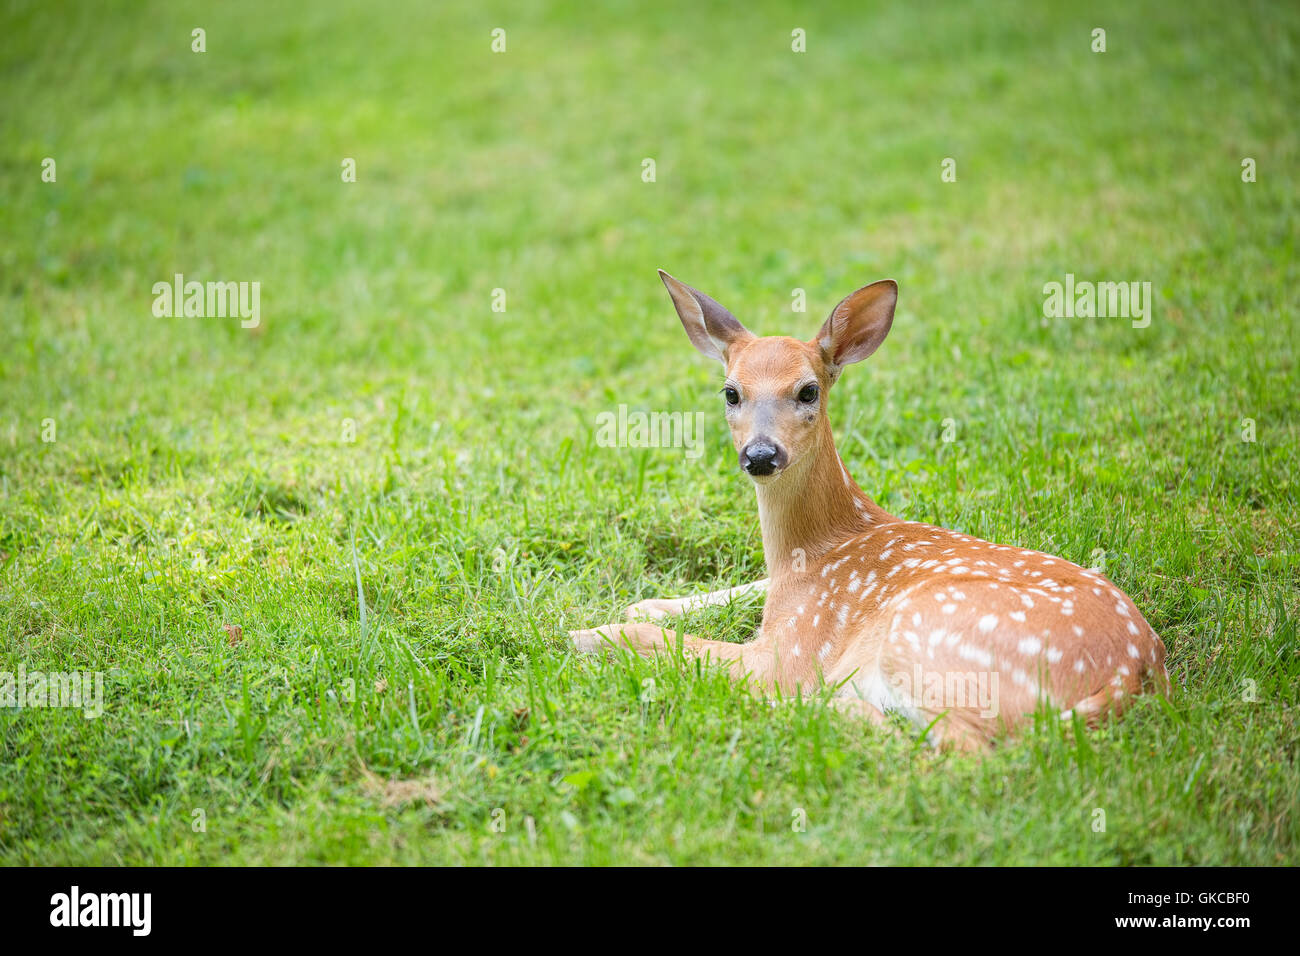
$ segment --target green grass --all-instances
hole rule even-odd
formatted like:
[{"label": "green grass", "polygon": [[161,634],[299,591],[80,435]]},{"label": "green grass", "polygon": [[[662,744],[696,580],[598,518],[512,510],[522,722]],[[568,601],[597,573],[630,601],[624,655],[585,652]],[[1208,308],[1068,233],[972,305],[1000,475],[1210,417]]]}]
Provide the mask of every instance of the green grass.
[{"label": "green grass", "polygon": [[[0,670],[103,671],[106,713],[0,709],[0,863],[812,863],[1275,864],[1300,862],[1300,606],[1297,190],[1300,14],[1284,4],[1106,3],[1086,13],[1060,4],[768,4],[526,5],[479,14],[476,4],[61,3],[6,2],[0,38]],[[713,294],[756,331],[810,336],[838,297],[882,275],[900,280],[901,304],[890,340],[834,390],[830,410],[843,455],[862,486],[892,512],[1091,564],[1097,551],[1167,643],[1176,696],[1141,701],[1121,723],[1078,738],[1049,724],[984,759],[935,752],[804,701],[773,708],[712,672],[676,661],[586,660],[568,652],[564,630],[608,622],[630,601],[739,584],[764,575],[753,493],[737,470],[722,421],[718,370],[693,352],[654,272],[658,266]],[[1070,272],[1085,280],[1151,280],[1157,300],[1149,329],[1118,319],[1042,320],[1043,285]],[[180,272],[193,279],[262,282],[260,335],[230,319],[153,317],[151,286]],[[616,407],[707,412],[706,453],[598,447],[594,417]],[[759,622],[756,603],[692,616],[692,633],[742,640]],[[358,182],[341,183],[341,158],[357,158]],[[1107,53],[1090,52],[1093,27],[1107,28]],[[189,51],[193,27],[207,29],[207,53]],[[957,159],[957,183],[940,182],[942,158]],[[807,30],[808,53],[789,51],[794,27]],[[1241,182],[1242,157],[1258,161],[1258,182]],[[791,312],[793,288],[807,290],[808,314]],[[507,53],[488,49],[496,26],[507,28]],[[57,183],[40,181],[45,156],[57,159]]]}]

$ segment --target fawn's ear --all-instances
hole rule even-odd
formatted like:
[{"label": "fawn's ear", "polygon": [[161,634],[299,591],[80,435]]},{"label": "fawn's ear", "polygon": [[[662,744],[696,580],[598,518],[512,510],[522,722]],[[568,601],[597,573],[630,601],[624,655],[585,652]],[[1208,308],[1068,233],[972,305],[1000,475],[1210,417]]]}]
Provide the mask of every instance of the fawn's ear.
[{"label": "fawn's ear", "polygon": [[847,296],[837,305],[823,325],[815,341],[820,348],[833,377],[837,377],[842,366],[863,360],[872,354],[884,340],[891,327],[898,295],[897,283],[890,278],[871,283]]},{"label": "fawn's ear", "polygon": [[727,310],[710,297],[686,285],[660,269],[659,274],[667,289],[690,340],[702,354],[726,363],[727,350],[734,344],[753,338],[752,334]]}]

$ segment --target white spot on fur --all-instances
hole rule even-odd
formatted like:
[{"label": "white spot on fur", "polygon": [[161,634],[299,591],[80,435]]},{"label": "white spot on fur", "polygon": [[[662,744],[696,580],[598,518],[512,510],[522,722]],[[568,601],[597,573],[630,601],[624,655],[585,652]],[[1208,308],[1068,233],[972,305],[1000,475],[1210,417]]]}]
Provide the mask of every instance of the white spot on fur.
[{"label": "white spot on fur", "polygon": [[987,668],[992,666],[992,655],[986,650],[968,645],[963,645],[959,647],[957,652],[959,657],[973,661],[983,667]]}]

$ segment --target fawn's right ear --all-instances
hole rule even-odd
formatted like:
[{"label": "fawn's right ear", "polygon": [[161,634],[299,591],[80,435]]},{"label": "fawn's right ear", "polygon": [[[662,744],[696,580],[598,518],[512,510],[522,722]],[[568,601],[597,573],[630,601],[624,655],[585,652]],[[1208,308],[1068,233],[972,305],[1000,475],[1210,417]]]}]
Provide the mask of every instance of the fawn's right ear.
[{"label": "fawn's right ear", "polygon": [[685,329],[692,343],[703,354],[726,364],[727,350],[734,344],[753,338],[752,334],[727,310],[710,297],[686,285],[661,269],[658,274],[666,286]]}]

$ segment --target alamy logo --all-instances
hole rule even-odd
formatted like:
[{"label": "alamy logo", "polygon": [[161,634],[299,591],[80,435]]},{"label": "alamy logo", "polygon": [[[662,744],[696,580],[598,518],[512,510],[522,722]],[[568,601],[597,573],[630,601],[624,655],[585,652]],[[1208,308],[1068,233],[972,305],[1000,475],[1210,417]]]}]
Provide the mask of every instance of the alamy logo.
[{"label": "alamy logo", "polygon": [[240,317],[242,328],[256,328],[260,323],[260,281],[197,282],[185,280],[183,274],[177,273],[172,282],[160,281],[151,286],[154,297],[152,312],[155,317]]},{"label": "alamy logo", "polygon": [[1103,318],[1110,317],[1131,318],[1133,328],[1145,328],[1150,325],[1152,304],[1151,282],[1108,282],[1075,281],[1073,273],[1067,273],[1064,283],[1054,281],[1046,283],[1043,288],[1044,299],[1043,318]]},{"label": "alamy logo", "polygon": [[663,448],[685,448],[685,458],[696,459],[703,453],[703,441],[704,413],[629,411],[625,404],[619,404],[617,412],[609,411],[599,413],[596,417],[597,432],[596,437],[597,445],[601,447]]},{"label": "alamy logo", "polygon": [[911,674],[900,671],[890,676],[890,682],[896,694],[912,706],[936,712],[951,709],[978,708],[980,717],[987,719],[996,718],[999,712],[999,674],[995,671],[964,672],[952,671],[925,671],[916,663]]},{"label": "alamy logo", "polygon": [[56,927],[131,927],[134,936],[148,936],[151,931],[151,893],[81,893],[78,886],[73,885],[69,893],[55,893],[50,900],[51,906],[50,925]]},{"label": "alamy logo", "polygon": [[103,672],[55,672],[27,671],[25,665],[20,664],[17,672],[0,671],[0,707],[20,709],[33,708],[74,708],[83,710],[83,716],[90,720],[103,715]]}]

